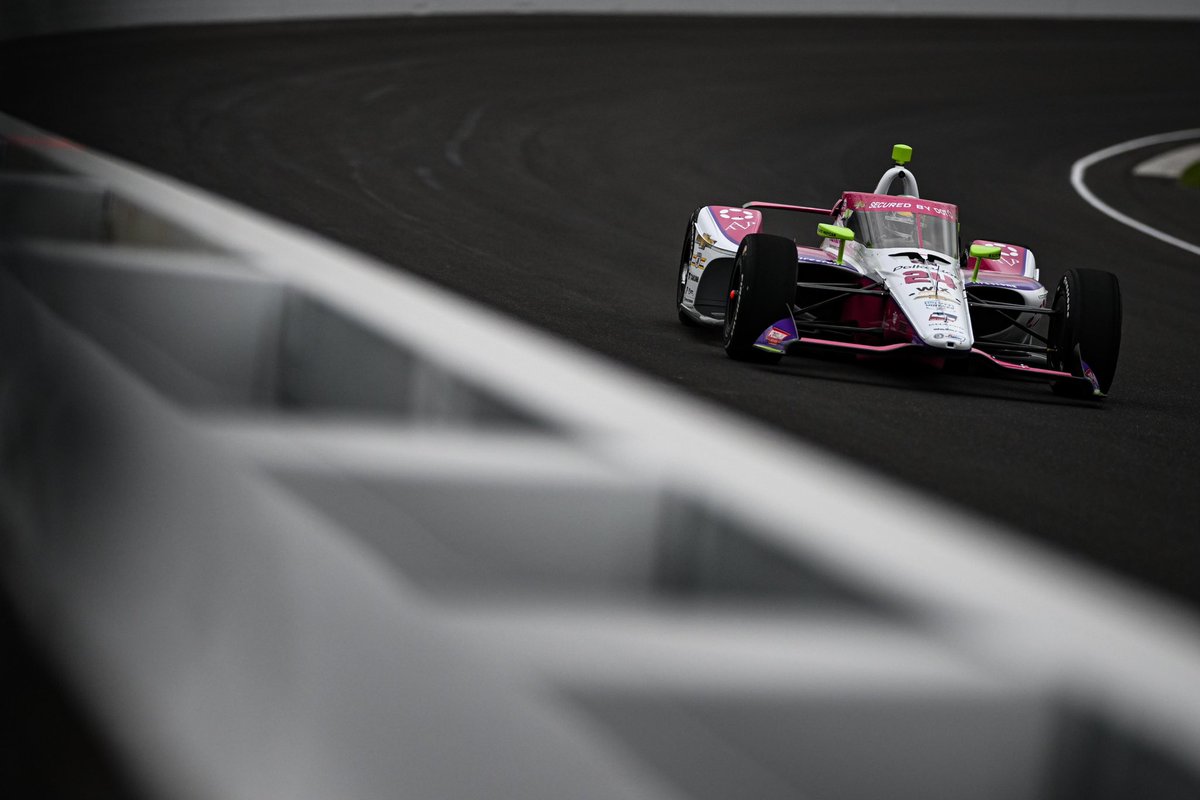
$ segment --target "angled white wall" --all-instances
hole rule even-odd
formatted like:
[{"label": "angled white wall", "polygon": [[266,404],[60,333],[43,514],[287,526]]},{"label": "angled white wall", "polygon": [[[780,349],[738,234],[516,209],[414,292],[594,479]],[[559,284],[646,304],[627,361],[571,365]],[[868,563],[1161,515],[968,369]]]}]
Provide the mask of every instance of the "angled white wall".
[{"label": "angled white wall", "polygon": [[[492,798],[943,797],[1012,800],[1092,796],[1098,780],[1112,796],[1196,797],[1200,787],[1200,638],[1193,624],[1165,607],[809,448],[776,437],[355,254],[178,183],[91,153],[0,114],[0,524],[5,581],[30,628],[52,652],[149,798]],[[442,334],[469,318],[475,337],[467,350],[448,350]]]}]

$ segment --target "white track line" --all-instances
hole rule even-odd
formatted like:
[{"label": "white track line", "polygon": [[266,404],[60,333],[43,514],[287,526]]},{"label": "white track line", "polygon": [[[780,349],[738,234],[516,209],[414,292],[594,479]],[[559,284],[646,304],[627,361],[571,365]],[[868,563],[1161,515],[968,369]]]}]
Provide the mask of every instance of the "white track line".
[{"label": "white track line", "polygon": [[1071,171],[1071,183],[1080,196],[1099,211],[1128,226],[1162,241],[1200,256],[1200,246],[1167,234],[1118,211],[1107,204],[1094,195],[1084,182],[1084,174],[1088,168],[1104,160],[1140,148],[1168,142],[1192,139],[1200,139],[1200,129],[1185,130],[1142,137],[1112,146],[1093,153],[1075,162]]}]

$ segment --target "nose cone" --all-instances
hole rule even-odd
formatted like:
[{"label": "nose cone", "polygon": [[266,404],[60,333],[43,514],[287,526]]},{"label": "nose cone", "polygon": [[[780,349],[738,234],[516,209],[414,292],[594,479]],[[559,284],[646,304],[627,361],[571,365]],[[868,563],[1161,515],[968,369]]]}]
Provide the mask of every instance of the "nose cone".
[{"label": "nose cone", "polygon": [[932,348],[950,351],[969,351],[973,343],[968,314],[968,308],[961,281],[957,276],[924,270],[907,270],[908,274],[901,274],[887,278],[891,296],[908,320],[914,332],[924,344]]},{"label": "nose cone", "polygon": [[932,252],[893,248],[869,253],[869,271],[882,277],[894,306],[902,312],[915,339],[934,350],[969,352],[973,344],[962,272],[953,258]]}]

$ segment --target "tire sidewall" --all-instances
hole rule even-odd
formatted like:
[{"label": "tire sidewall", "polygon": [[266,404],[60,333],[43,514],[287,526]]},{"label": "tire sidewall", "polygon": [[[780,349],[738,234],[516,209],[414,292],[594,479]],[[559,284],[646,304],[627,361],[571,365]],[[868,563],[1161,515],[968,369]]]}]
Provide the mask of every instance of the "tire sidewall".
[{"label": "tire sidewall", "polygon": [[[1098,384],[1102,393],[1107,394],[1115,375],[1120,347],[1122,314],[1120,290],[1116,276],[1109,272],[1087,269],[1071,269],[1064,274],[1056,289],[1053,306],[1056,312],[1050,327],[1050,339],[1056,350],[1053,366],[1078,377],[1086,377],[1085,362]],[[1067,390],[1067,384],[1055,385],[1056,391]]]},{"label": "tire sidewall", "polygon": [[680,321],[686,325],[694,326],[698,323],[683,310],[684,295],[689,274],[689,268],[695,246],[696,225],[699,211],[696,211],[689,219],[683,242],[676,282],[676,308]]},{"label": "tire sidewall", "polygon": [[768,234],[750,234],[745,237],[739,247],[731,274],[724,329],[724,344],[727,354],[736,359],[762,361],[779,359],[779,355],[756,349],[754,344],[765,329],[790,313],[791,304],[794,300],[797,268],[795,242],[789,239]]}]

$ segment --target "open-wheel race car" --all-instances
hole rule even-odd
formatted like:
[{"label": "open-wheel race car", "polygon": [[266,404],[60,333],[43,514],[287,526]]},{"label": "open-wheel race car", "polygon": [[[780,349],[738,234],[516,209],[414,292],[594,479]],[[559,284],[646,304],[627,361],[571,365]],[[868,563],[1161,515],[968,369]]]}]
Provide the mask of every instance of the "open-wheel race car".
[{"label": "open-wheel race car", "polygon": [[[845,351],[864,357],[911,355],[953,371],[978,366],[996,373],[1048,382],[1057,393],[1075,397],[1103,397],[1109,390],[1117,366],[1122,320],[1119,284],[1113,273],[1091,269],[1069,269],[1060,280],[1050,305],[1032,251],[1020,245],[978,240],[962,250],[956,205],[921,198],[915,177],[906,166],[913,151],[903,144],[893,147],[894,166],[885,171],[873,193],[846,191],[831,209],[752,201],[740,207],[713,205],[700,208],[689,219],[679,267],[676,302],[681,323],[723,327],[725,351],[732,359],[771,364],[788,354],[810,350]],[[763,209],[828,216],[831,221],[818,224],[819,246],[800,246],[791,238],[763,232]]]}]

